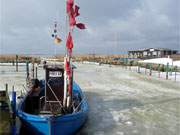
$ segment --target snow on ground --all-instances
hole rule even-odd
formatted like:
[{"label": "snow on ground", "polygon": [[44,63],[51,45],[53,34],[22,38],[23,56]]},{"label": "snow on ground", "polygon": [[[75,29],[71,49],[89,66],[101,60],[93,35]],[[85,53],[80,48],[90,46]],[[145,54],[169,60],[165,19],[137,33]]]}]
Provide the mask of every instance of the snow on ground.
[{"label": "snow on ground", "polygon": [[146,63],[159,64],[167,65],[168,62],[169,64],[169,65],[173,66],[171,65],[180,67],[180,61],[174,61],[170,58],[157,58],[155,59],[151,59],[140,61],[138,62],[142,63]]},{"label": "snow on ground", "polygon": [[77,69],[75,73],[75,77],[77,81],[85,92],[87,96],[90,107],[89,118],[86,125],[81,131],[78,135],[112,135],[110,134],[119,135],[178,135],[179,131],[180,117],[180,84],[176,82],[160,79],[153,77],[146,76],[135,72],[131,72],[120,67],[112,66],[113,67],[106,66],[86,65],[78,64]]},{"label": "snow on ground", "polygon": [[[166,78],[166,72],[160,72],[160,73],[157,71],[152,70],[151,75],[150,77],[150,69],[147,69],[140,67],[139,71],[140,69],[140,74],[146,75],[148,77],[160,79],[165,80]],[[168,72],[168,80],[174,81],[178,83],[180,83],[180,72]],[[136,66],[130,66],[132,67],[128,67],[126,68],[132,72],[138,72],[138,67]]]},{"label": "snow on ground", "polygon": [[[147,75],[141,74],[124,69],[119,66],[115,66],[103,65],[101,66],[89,64],[84,64],[76,63],[77,69],[75,69],[75,79],[85,93],[87,97],[89,105],[89,117],[85,125],[77,135],[178,135],[180,131],[180,83],[155,77],[151,77]],[[10,85],[14,85],[17,90],[21,89],[22,84],[25,84],[25,67],[20,68],[20,72],[16,73],[15,71],[15,67],[4,67],[0,67],[0,90],[7,81]],[[43,71],[39,69],[39,73],[41,78],[42,78]]]},{"label": "snow on ground", "polygon": [[176,66],[180,67],[180,61],[175,61],[174,60],[173,65]]}]

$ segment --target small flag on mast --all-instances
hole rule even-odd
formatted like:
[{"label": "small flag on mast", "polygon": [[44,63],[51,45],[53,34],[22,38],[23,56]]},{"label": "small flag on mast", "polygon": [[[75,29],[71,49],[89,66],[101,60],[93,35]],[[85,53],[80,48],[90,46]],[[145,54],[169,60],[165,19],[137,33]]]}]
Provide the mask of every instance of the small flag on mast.
[{"label": "small flag on mast", "polygon": [[52,36],[54,39],[54,43],[58,45],[59,44],[63,41],[62,40],[58,35],[57,26],[57,22],[55,22],[54,26],[54,30]]},{"label": "small flag on mast", "polygon": [[60,44],[62,41],[57,35],[54,39],[54,43],[56,44]]}]

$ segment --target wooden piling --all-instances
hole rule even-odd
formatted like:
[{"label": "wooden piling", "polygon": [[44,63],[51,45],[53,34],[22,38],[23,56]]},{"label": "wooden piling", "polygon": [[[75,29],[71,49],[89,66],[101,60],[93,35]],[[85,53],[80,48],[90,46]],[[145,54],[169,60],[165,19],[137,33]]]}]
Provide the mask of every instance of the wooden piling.
[{"label": "wooden piling", "polygon": [[145,76],[147,72],[147,63],[145,66]]},{"label": "wooden piling", "polygon": [[8,91],[8,84],[6,82],[5,86],[6,94]]},{"label": "wooden piling", "polygon": [[152,65],[150,63],[150,70],[149,75],[152,76]]},{"label": "wooden piling", "polygon": [[18,72],[18,55],[16,55],[16,72]]},{"label": "wooden piling", "polygon": [[159,63],[158,65],[158,78],[160,78],[160,69],[161,65]]},{"label": "wooden piling", "polygon": [[127,58],[125,59],[126,65],[126,69],[128,69],[128,59]]},{"label": "wooden piling", "polygon": [[177,70],[177,66],[176,65],[174,69],[175,71],[175,82],[176,80]]},{"label": "wooden piling", "polygon": [[29,77],[29,61],[26,61],[26,73],[28,79]]},{"label": "wooden piling", "polygon": [[14,59],[12,62],[13,67],[15,64]]},{"label": "wooden piling", "polygon": [[38,76],[37,78],[38,74],[37,76],[38,73],[37,72],[38,70],[36,65],[35,72],[35,77],[37,80]]},{"label": "wooden piling", "polygon": [[138,73],[140,73],[140,64],[138,62]]},{"label": "wooden piling", "polygon": [[167,63],[166,68],[166,80],[168,80],[168,75],[169,67],[169,63]]},{"label": "wooden piling", "polygon": [[32,77],[34,80],[34,70],[35,72],[34,68],[35,68],[34,62],[33,60],[32,67]]}]

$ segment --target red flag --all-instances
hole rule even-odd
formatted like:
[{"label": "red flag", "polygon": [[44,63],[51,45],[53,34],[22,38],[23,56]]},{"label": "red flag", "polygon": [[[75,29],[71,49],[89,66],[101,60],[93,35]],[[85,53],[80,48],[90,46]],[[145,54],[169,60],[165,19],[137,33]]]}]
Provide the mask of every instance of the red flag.
[{"label": "red flag", "polygon": [[66,5],[66,9],[67,13],[69,13],[73,7],[74,3],[74,0],[67,0]]},{"label": "red flag", "polygon": [[74,17],[74,12],[71,11],[70,15],[69,16],[69,24],[72,28],[73,27],[76,25],[75,15]]},{"label": "red flag", "polygon": [[76,4],[75,6],[75,10],[74,8],[75,14],[74,13],[75,17],[79,16],[80,15],[79,10],[80,9]]},{"label": "red flag", "polygon": [[81,23],[77,23],[76,26],[80,29],[86,29],[85,24]]},{"label": "red flag", "polygon": [[66,46],[68,49],[72,49],[73,47],[73,42],[72,37],[70,32],[69,31],[68,37],[66,42]]}]

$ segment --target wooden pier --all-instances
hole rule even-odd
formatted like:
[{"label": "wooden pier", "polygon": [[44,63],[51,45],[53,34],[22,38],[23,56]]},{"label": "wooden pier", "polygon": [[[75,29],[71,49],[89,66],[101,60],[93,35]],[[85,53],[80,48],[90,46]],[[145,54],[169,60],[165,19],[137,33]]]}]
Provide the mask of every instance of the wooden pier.
[{"label": "wooden pier", "polygon": [[13,121],[12,118],[12,112],[11,103],[9,98],[8,89],[8,84],[5,85],[5,90],[0,90],[0,134],[11,134],[12,122]]},{"label": "wooden pier", "polygon": [[1,120],[0,125],[0,134],[8,134],[10,131],[10,125],[9,121],[10,119],[9,106],[7,102],[7,90],[0,90],[0,122]]}]

